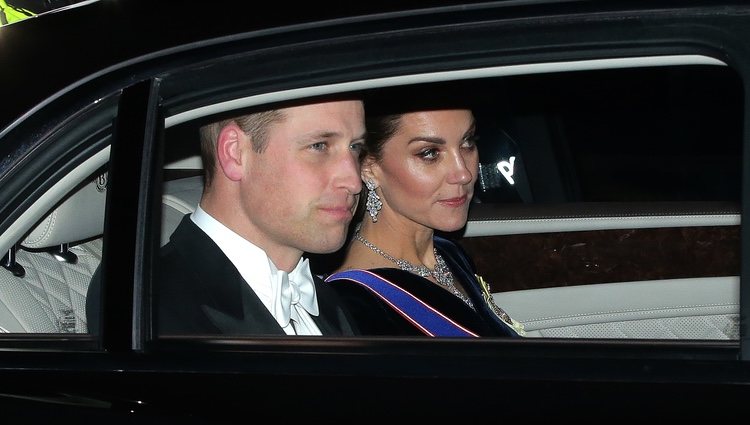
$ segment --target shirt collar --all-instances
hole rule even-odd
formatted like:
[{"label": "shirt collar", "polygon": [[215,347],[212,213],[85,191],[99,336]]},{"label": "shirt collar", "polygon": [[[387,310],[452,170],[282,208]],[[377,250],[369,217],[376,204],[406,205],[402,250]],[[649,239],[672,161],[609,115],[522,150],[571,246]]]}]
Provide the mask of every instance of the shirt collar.
[{"label": "shirt collar", "polygon": [[288,286],[288,279],[303,287],[301,291],[294,291],[297,295],[293,301],[298,302],[311,314],[317,316],[319,313],[317,299],[308,260],[301,258],[293,271],[288,273],[279,270],[263,250],[227,227],[198,206],[191,216],[191,220],[213,240],[237,269],[243,278],[283,328],[289,324],[289,299],[282,299],[293,295]]}]

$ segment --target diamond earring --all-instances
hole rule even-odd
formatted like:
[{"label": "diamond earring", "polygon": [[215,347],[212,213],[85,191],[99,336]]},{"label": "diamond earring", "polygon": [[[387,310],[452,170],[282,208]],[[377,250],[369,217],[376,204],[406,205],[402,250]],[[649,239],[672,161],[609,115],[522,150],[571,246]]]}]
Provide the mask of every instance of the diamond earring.
[{"label": "diamond earring", "polygon": [[366,204],[366,208],[371,218],[373,223],[377,221],[377,216],[379,212],[382,207],[382,203],[379,197],[375,191],[376,187],[374,182],[369,179],[364,182],[368,191]]}]

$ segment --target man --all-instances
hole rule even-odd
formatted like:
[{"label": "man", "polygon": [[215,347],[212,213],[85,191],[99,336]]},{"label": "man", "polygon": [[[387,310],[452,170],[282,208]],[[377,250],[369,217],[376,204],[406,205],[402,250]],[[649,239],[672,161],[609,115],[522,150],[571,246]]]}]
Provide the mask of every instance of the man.
[{"label": "man", "polygon": [[210,124],[201,129],[202,158],[205,170],[205,185],[199,208],[183,219],[165,247],[157,267],[157,277],[153,284],[158,306],[156,316],[157,332],[163,335],[184,334],[350,335],[355,333],[334,293],[312,274],[303,253],[332,253],[343,246],[361,187],[358,162],[364,139],[364,109],[361,100],[339,99],[318,100],[314,103],[302,104],[247,115]]}]

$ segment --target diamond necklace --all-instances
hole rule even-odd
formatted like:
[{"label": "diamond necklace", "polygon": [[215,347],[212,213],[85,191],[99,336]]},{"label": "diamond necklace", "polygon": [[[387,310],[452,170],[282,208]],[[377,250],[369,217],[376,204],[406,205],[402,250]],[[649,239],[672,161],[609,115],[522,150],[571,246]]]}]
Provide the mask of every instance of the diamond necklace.
[{"label": "diamond necklace", "polygon": [[436,262],[435,268],[431,269],[424,265],[415,265],[403,259],[396,258],[385,252],[366,239],[358,231],[354,234],[354,238],[370,249],[397,265],[402,270],[413,273],[425,278],[432,276],[438,284],[445,287],[454,295],[460,299],[474,310],[473,302],[465,295],[455,286],[453,275],[442,257],[434,247],[433,250]]}]

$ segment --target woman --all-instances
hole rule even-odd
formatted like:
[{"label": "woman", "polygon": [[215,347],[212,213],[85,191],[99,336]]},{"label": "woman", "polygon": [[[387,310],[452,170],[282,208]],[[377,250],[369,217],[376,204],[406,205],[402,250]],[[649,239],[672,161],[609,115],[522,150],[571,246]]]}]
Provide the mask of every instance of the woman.
[{"label": "woman", "polygon": [[478,170],[478,153],[476,144],[474,116],[469,108],[413,110],[368,118],[367,153],[362,161],[361,175],[366,187],[362,194],[366,212],[347,249],[342,265],[325,280],[349,303],[361,332],[366,335],[493,336],[517,336],[524,333],[522,327],[492,302],[489,287],[475,273],[473,263],[457,244],[436,235],[434,231],[453,232],[465,226]]}]

